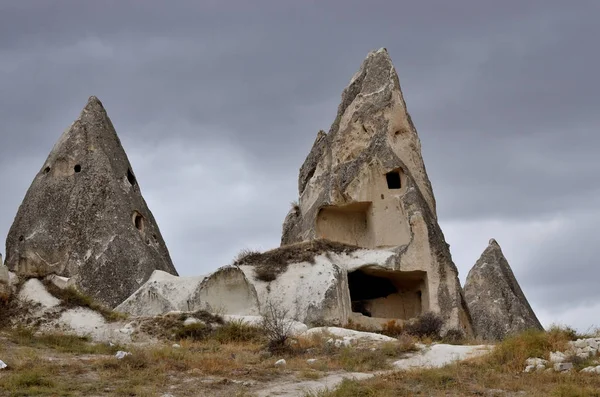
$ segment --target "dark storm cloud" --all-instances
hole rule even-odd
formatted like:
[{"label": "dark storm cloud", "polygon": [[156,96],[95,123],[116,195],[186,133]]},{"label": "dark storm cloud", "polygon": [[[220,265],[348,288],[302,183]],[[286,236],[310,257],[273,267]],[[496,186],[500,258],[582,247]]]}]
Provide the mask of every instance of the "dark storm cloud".
[{"label": "dark storm cloud", "polygon": [[[546,308],[555,303],[552,291],[564,282],[575,305],[600,297],[567,270],[573,267],[600,277],[593,254],[593,235],[587,226],[600,222],[597,210],[600,138],[597,133],[600,83],[596,76],[600,63],[596,42],[599,32],[600,3],[594,0],[567,4],[563,1],[430,1],[412,2],[372,1],[281,2],[211,1],[0,1],[0,181],[0,236],[5,235],[27,187],[61,132],[74,120],[90,94],[102,99],[131,159],[144,194],[159,223],[181,274],[202,274],[230,261],[235,252],[246,246],[269,248],[278,244],[281,223],[296,193],[297,172],[319,129],[327,130],[334,118],[341,91],[370,50],[387,47],[398,71],[408,107],[422,139],[425,162],[437,199],[439,216],[463,275],[485,247],[484,233],[506,236],[504,247],[536,308]],[[552,226],[563,232],[531,240]]]}]

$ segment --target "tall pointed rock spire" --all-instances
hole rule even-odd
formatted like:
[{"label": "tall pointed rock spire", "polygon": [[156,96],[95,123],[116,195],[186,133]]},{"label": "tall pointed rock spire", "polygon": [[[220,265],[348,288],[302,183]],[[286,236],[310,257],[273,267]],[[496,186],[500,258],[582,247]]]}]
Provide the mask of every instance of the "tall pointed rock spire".
[{"label": "tall pointed rock spire", "polygon": [[78,287],[91,296],[112,307],[118,305],[143,284],[156,269],[177,274],[155,220],[142,195],[136,177],[114,128],[101,102],[92,95],[75,122],[61,136],[33,181],[19,209],[6,241],[6,264],[10,270],[26,277],[42,277],[52,274],[74,278]]},{"label": "tall pointed rock spire", "polygon": [[500,340],[511,334],[515,334],[530,329],[543,329],[517,281],[499,245],[496,240],[491,239],[488,246],[468,274],[464,288],[465,298],[472,317],[474,332],[478,337],[488,340]]},{"label": "tall pointed rock spire", "polygon": [[[396,318],[412,317],[429,310],[444,316],[446,330],[454,327],[470,333],[470,319],[463,299],[457,271],[438,223],[434,196],[421,153],[421,143],[406,106],[396,71],[385,48],[369,53],[342,94],[336,117],[327,135],[320,131],[299,173],[299,200],[284,221],[281,244],[285,245],[318,239],[324,239],[370,249],[391,249],[397,254],[388,261],[386,270],[397,293],[385,295],[388,302],[395,302],[393,308],[372,310]],[[365,302],[353,302],[356,308]],[[383,273],[379,271],[375,275],[381,279]],[[368,303],[374,305],[380,304],[382,300]],[[373,273],[371,268],[364,271]]]}]

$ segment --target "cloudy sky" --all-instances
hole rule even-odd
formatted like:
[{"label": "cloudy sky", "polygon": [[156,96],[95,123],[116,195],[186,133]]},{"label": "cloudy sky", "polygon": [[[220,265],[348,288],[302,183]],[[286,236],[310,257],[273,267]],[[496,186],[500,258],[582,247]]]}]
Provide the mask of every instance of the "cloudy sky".
[{"label": "cloudy sky", "polygon": [[250,1],[0,0],[0,239],[4,239],[25,192],[58,137],[78,115],[89,95],[97,95],[103,102],[123,142],[146,199],[159,224],[180,275],[203,274],[228,263],[241,248],[269,249],[278,246],[282,222],[297,193],[297,173],[319,129],[328,130],[335,116],[341,92],[369,51],[386,46],[398,71],[407,104],[422,141],[424,159],[436,195],[439,219],[463,280],[491,237],[497,238],[542,324],[565,323],[583,330],[600,325],[600,267],[598,252],[600,216],[600,134],[600,53],[598,49],[600,2],[596,0],[558,1],[553,0],[369,1]]}]

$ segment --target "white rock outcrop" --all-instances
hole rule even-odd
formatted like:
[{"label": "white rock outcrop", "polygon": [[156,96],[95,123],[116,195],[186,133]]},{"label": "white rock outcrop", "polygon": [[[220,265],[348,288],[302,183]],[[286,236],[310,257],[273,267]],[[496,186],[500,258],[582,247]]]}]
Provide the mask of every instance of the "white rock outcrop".
[{"label": "white rock outcrop", "polygon": [[22,302],[26,302],[36,304],[43,310],[52,308],[57,306],[60,304],[60,300],[56,298],[48,292],[40,280],[36,279],[30,279],[24,283],[18,294],[18,299]]},{"label": "white rock outcrop", "polygon": [[235,266],[225,266],[206,276],[190,277],[179,277],[160,271],[155,271],[147,282],[143,285],[114,310],[138,316],[151,316],[163,314],[173,311],[191,311],[204,310],[218,313],[244,315],[259,315],[259,304],[254,286],[248,282],[243,272]]}]

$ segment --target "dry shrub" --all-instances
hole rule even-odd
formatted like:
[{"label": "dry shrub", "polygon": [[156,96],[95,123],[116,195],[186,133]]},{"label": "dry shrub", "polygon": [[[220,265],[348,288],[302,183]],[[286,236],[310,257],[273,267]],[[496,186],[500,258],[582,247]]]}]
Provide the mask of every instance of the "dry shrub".
[{"label": "dry shrub", "polygon": [[289,340],[291,335],[293,324],[293,320],[288,317],[288,310],[277,306],[277,305],[269,301],[263,310],[262,317],[261,328],[267,339],[267,349],[272,353],[281,353],[290,350]]},{"label": "dry shrub", "polygon": [[447,331],[442,339],[442,342],[447,344],[460,345],[465,344],[466,340],[465,339],[465,334],[462,330],[454,328]]},{"label": "dry shrub", "polygon": [[440,333],[443,323],[442,317],[432,312],[425,312],[405,325],[404,330],[409,334],[420,338],[425,337],[436,339],[440,338]]},{"label": "dry shrub", "polygon": [[393,337],[397,337],[401,335],[405,334],[404,328],[403,325],[395,320],[389,320],[388,322],[383,325],[382,334],[388,336]]},{"label": "dry shrub", "polygon": [[250,325],[241,320],[239,321],[231,321],[215,329],[209,337],[221,343],[230,343],[249,342],[253,341],[258,342],[264,342],[265,337],[262,329],[256,326]]},{"label": "dry shrub", "polygon": [[208,338],[212,331],[212,327],[203,323],[196,323],[185,326],[182,324],[175,332],[175,339],[189,339],[195,341],[200,341]]},{"label": "dry shrub", "polygon": [[401,352],[417,351],[418,350],[415,344],[415,340],[409,334],[403,333],[397,337],[398,341],[399,348]]},{"label": "dry shrub", "polygon": [[0,321],[0,328],[9,325],[9,321],[13,316],[17,315],[19,311],[16,302],[16,300],[12,299],[12,294],[0,294],[0,318],[3,321]]}]

